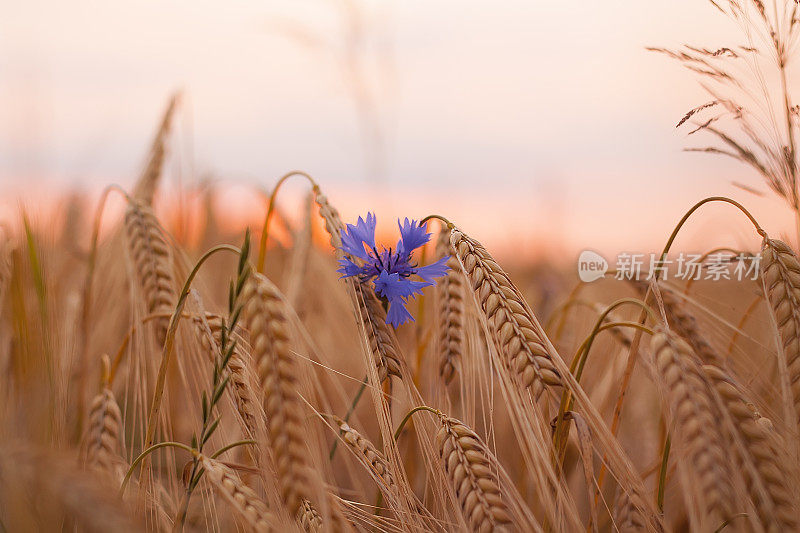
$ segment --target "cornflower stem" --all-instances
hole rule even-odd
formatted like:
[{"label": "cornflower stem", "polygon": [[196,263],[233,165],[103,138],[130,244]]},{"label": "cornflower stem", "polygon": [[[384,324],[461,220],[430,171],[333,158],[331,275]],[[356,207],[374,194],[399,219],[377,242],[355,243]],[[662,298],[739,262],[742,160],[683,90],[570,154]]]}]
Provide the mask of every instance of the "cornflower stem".
[{"label": "cornflower stem", "polygon": [[[416,356],[413,380],[415,386],[419,387],[422,368],[422,360],[427,342],[424,342],[422,324],[424,323],[425,307],[425,294],[423,293],[418,300],[418,320],[415,327],[416,347]],[[420,264],[425,264],[428,246],[423,246],[421,251]]]}]

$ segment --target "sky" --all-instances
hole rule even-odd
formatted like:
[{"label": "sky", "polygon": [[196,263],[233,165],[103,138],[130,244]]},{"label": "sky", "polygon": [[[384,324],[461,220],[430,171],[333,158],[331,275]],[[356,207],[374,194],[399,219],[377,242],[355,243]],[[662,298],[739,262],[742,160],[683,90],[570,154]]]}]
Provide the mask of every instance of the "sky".
[{"label": "sky", "polygon": [[[171,92],[183,92],[166,178],[188,180],[210,177],[238,190],[269,186],[283,173],[298,168],[313,175],[347,219],[372,209],[386,228],[398,217],[443,214],[492,246],[523,254],[574,254],[585,248],[606,251],[654,251],[661,246],[681,214],[705,195],[729,195],[749,205],[768,230],[778,235],[792,227],[791,215],[774,200],[757,198],[731,185],[734,180],[764,189],[756,176],[732,161],[682,151],[696,141],[673,127],[687,110],[708,100],[691,75],[667,59],[645,50],[646,46],[677,46],[687,41],[715,48],[741,40],[734,25],[703,0],[643,1],[390,1],[386,0],[130,1],[7,2],[0,18],[0,189],[6,198],[21,196],[34,203],[73,187],[95,191],[112,182],[130,186],[141,166],[156,125]],[[744,220],[726,207],[712,207],[687,229],[685,247],[758,244]],[[286,210],[292,211],[303,185],[289,187]]]}]

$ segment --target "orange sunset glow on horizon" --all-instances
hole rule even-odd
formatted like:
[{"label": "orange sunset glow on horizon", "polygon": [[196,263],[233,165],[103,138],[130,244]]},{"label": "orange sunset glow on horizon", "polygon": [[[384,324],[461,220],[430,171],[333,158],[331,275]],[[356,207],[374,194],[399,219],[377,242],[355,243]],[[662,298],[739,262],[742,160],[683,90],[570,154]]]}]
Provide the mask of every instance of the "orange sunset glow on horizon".
[{"label": "orange sunset glow on horizon", "polygon": [[[174,183],[191,184],[206,179],[264,189],[283,173],[295,168],[311,172],[338,202],[347,219],[374,210],[387,232],[397,218],[441,211],[481,232],[492,245],[527,256],[550,251],[572,255],[585,248],[616,251],[629,247],[659,248],[679,216],[701,196],[728,195],[750,204],[774,231],[791,233],[791,214],[781,214],[772,198],[757,198],[731,183],[750,183],[761,190],[757,174],[728,159],[682,152],[704,142],[673,126],[688,109],[708,99],[688,72],[644,47],[720,43],[737,36],[734,22],[713,16],[713,5],[701,2],[583,4],[579,3],[511,2],[490,7],[482,2],[309,1],[239,2],[222,11],[214,2],[188,3],[27,2],[9,6],[0,24],[4,82],[0,87],[0,178],[5,195],[43,206],[74,185],[95,195],[108,183],[130,184],[141,167],[152,130],[169,94],[179,88],[183,95],[166,171]],[[736,226],[734,214],[718,208],[707,216]],[[749,245],[733,230],[728,244]]]}]

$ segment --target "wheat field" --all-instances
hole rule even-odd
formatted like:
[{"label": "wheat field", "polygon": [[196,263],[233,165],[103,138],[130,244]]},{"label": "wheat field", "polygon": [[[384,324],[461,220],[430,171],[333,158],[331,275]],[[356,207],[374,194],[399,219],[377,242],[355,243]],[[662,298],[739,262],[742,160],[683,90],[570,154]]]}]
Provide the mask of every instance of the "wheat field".
[{"label": "wheat field", "polygon": [[[440,213],[414,213],[415,220],[400,221],[400,242],[378,251],[374,215],[344,221],[337,210],[337,190],[322,177],[295,170],[270,180],[260,223],[234,230],[218,222],[232,206],[214,207],[215,188],[189,184],[180,192],[197,199],[195,209],[176,209],[162,177],[180,97],[173,96],[158,122],[145,164],[130,188],[109,184],[97,201],[72,195],[45,222],[23,209],[0,232],[0,531],[594,531],[798,531],[800,527],[800,265],[795,247],[778,238],[786,228],[763,228],[742,202],[724,196],[699,199],[676,224],[654,268],[674,263],[676,238],[694,215],[718,203],[742,216],[762,246],[751,250],[721,249],[711,233],[698,264],[708,269],[714,256],[727,265],[760,259],[752,277],[712,281],[613,276],[595,283],[578,282],[573,271],[556,273],[559,282],[516,263],[504,265],[479,241],[480,230]],[[800,26],[797,3],[711,2],[741,26],[750,40],[740,47],[651,49],[686,66],[713,98],[689,111],[677,126],[721,144],[688,150],[730,156],[751,168],[800,221],[796,108],[787,74]],[[280,191],[288,181],[307,190],[301,211],[287,216]],[[746,76],[752,65],[776,72],[778,88]],[[766,105],[770,120],[758,120]]]}]

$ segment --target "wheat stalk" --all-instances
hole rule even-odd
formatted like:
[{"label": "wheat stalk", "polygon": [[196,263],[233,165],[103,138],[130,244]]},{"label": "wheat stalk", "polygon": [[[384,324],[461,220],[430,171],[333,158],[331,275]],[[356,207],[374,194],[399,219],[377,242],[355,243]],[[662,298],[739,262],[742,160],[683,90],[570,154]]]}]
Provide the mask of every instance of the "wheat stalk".
[{"label": "wheat stalk", "polygon": [[550,354],[528,307],[520,293],[508,276],[479,242],[471,238],[456,228],[452,228],[450,242],[471,284],[488,324],[491,335],[503,356],[505,363],[519,381],[520,385],[530,389],[534,397],[538,398],[546,386],[562,386],[562,381],[558,371],[552,362]]},{"label": "wheat stalk", "polygon": [[704,378],[696,357],[687,343],[673,334],[658,329],[651,341],[651,349],[659,377],[664,386],[664,393],[677,438],[688,461],[687,467],[697,481],[686,488],[687,507],[691,509],[696,503],[704,517],[714,513],[720,521],[731,517],[734,500],[730,484],[732,477],[723,440],[717,421],[719,417],[714,403],[713,392]]},{"label": "wheat stalk", "polygon": [[110,365],[109,357],[104,354],[101,359],[103,370],[103,387],[99,394],[95,396],[91,403],[89,415],[89,425],[85,439],[86,459],[86,466],[108,473],[113,471],[114,464],[121,461],[121,452],[120,442],[122,423],[122,415],[113,392],[107,384]]},{"label": "wheat stalk", "polygon": [[163,236],[157,220],[151,208],[137,201],[129,201],[124,218],[128,247],[135,266],[135,275],[144,293],[148,313],[165,315],[154,320],[158,342],[164,343],[171,313],[176,299],[170,257],[170,250]]},{"label": "wheat stalk", "polygon": [[289,348],[288,321],[281,296],[277,289],[267,278],[260,274],[253,274],[247,282],[242,296],[243,306],[243,323],[250,333],[251,353],[256,363],[263,392],[263,403],[266,416],[269,441],[274,457],[282,499],[291,516],[297,517],[304,500],[309,500],[311,489],[309,470],[306,426],[303,416],[303,404],[298,394],[299,370]]},{"label": "wheat stalk", "polygon": [[303,500],[298,515],[298,520],[304,531],[311,533],[317,533],[322,531],[323,520],[320,515],[308,500]]},{"label": "wheat stalk", "polygon": [[742,470],[761,522],[771,530],[790,531],[798,529],[797,513],[794,507],[794,499],[783,467],[780,460],[781,456],[767,427],[745,398],[742,391],[725,371],[713,365],[703,365],[703,372],[710,380],[735,424],[735,429],[741,437],[743,450],[739,451],[740,461],[746,465]]},{"label": "wheat stalk", "polygon": [[726,368],[726,362],[706,340],[699,327],[697,320],[671,292],[662,290],[659,294],[669,328],[685,340],[703,363],[713,365],[722,368]]},{"label": "wheat stalk", "polygon": [[155,193],[161,180],[163,165],[166,154],[166,141],[171,129],[172,119],[180,99],[180,94],[175,94],[170,99],[152,144],[146,165],[133,190],[133,198],[147,206],[152,206]]},{"label": "wheat stalk", "polygon": [[353,428],[346,422],[338,417],[333,417],[334,421],[338,426],[343,440],[346,444],[361,460],[368,468],[371,474],[381,485],[386,487],[391,490],[396,488],[394,477],[391,472],[390,466],[384,455],[366,438]]},{"label": "wheat stalk", "polygon": [[792,249],[782,241],[765,237],[762,246],[763,276],[768,296],[777,324],[781,340],[796,419],[800,419],[800,264]]},{"label": "wheat stalk", "polygon": [[314,201],[313,196],[309,196],[304,203],[304,213],[302,226],[293,232],[293,248],[291,256],[288,260],[284,283],[286,287],[285,293],[288,301],[292,307],[299,310],[299,307],[303,293],[303,282],[308,268],[310,253],[312,249],[312,234],[313,222],[312,218]]},{"label": "wheat stalk", "polygon": [[438,297],[439,311],[438,317],[439,325],[439,355],[440,359],[439,374],[446,386],[453,380],[459,368],[464,347],[464,278],[454,250],[450,244],[449,230],[442,230],[439,234],[436,249],[437,257],[451,256],[447,262],[449,269],[445,278],[439,281],[436,288]]},{"label": "wheat stalk", "polygon": [[265,503],[258,497],[254,491],[242,483],[234,471],[217,460],[198,454],[198,458],[206,476],[216,490],[245,521],[256,532],[266,532],[274,529],[275,519],[269,512]]},{"label": "wheat stalk", "polygon": [[[644,506],[643,496],[633,491],[618,490],[614,504],[613,515],[613,521],[615,530],[623,533],[630,532],[642,532],[647,531],[647,521],[638,509]],[[639,499],[639,505],[634,505],[633,499]],[[664,530],[657,526],[656,531],[660,532]]]},{"label": "wheat stalk", "polygon": [[441,426],[436,436],[436,442],[445,470],[458,498],[464,518],[473,531],[490,532],[501,526],[512,522],[506,507],[502,499],[497,471],[499,467],[478,435],[459,420],[442,415],[440,418]]}]

